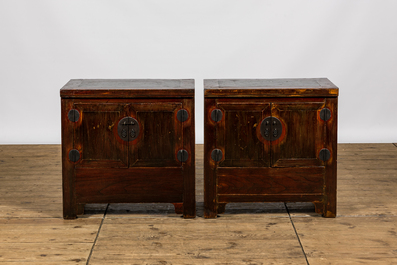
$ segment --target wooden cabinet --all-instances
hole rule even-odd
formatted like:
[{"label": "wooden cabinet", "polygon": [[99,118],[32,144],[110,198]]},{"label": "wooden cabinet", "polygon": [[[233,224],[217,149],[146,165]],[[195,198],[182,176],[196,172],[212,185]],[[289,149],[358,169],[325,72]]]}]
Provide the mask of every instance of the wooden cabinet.
[{"label": "wooden cabinet", "polygon": [[159,202],[174,203],[177,213],[181,213],[186,218],[195,217],[195,148],[194,103],[194,80],[152,80],[71,80],[61,89],[62,115],[62,146],[64,219],[72,219],[82,212],[85,203],[128,203]]},{"label": "wooden cabinet", "polygon": [[204,147],[205,217],[212,218],[224,211],[227,202],[314,202],[317,212],[326,217],[336,217],[336,177],[337,155],[337,106],[338,88],[326,78],[318,79],[282,79],[204,80],[205,96],[205,142]]}]

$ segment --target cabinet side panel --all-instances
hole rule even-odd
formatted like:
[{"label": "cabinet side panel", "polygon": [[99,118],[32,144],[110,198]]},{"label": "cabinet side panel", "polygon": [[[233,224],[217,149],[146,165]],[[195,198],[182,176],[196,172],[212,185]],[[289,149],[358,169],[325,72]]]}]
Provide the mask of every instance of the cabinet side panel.
[{"label": "cabinet side panel", "polygon": [[216,177],[216,170],[217,162],[211,159],[211,153],[216,147],[216,123],[211,120],[211,112],[215,107],[215,100],[205,98],[204,107],[204,218],[216,218],[217,214],[216,189],[217,182]]},{"label": "cabinet side panel", "polygon": [[183,147],[188,153],[188,160],[182,163],[183,167],[184,195],[183,198],[183,214],[185,218],[194,218],[196,215],[196,208],[195,185],[195,115],[194,108],[195,110],[194,97],[189,99],[185,99],[182,101],[183,107],[189,114],[189,118],[182,123],[183,127]]},{"label": "cabinet side panel", "polygon": [[331,111],[331,118],[326,123],[326,131],[325,148],[329,149],[331,153],[331,156],[329,160],[325,162],[326,167],[325,186],[326,197],[325,206],[324,217],[336,217],[337,211],[337,147],[337,135],[338,113],[338,98],[326,98],[326,105]]},{"label": "cabinet side panel", "polygon": [[71,122],[68,118],[68,113],[72,108],[73,104],[73,100],[67,99],[61,99],[61,106],[62,146],[62,176],[63,198],[63,217],[66,219],[72,219],[76,218],[76,206],[74,184],[75,177],[74,174],[74,163],[69,160],[69,151],[73,149],[73,140],[74,122]]}]

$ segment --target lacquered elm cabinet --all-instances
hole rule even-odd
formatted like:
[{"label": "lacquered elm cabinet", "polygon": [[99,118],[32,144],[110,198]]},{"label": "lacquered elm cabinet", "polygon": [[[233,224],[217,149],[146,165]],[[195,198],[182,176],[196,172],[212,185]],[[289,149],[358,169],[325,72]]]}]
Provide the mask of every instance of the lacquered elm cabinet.
[{"label": "lacquered elm cabinet", "polygon": [[70,80],[60,91],[62,110],[62,160],[63,182],[63,207],[65,219],[72,219],[84,212],[84,204],[95,203],[174,203],[176,212],[187,218],[195,218],[195,136],[194,113],[194,80],[157,80],[153,79],[143,80],[88,80]]},{"label": "lacquered elm cabinet", "polygon": [[316,79],[280,79],[204,80],[205,96],[204,158],[205,218],[214,218],[225,210],[225,204],[232,202],[313,202],[317,213],[321,214],[325,217],[336,217],[337,147],[337,110],[338,88],[326,78]]}]

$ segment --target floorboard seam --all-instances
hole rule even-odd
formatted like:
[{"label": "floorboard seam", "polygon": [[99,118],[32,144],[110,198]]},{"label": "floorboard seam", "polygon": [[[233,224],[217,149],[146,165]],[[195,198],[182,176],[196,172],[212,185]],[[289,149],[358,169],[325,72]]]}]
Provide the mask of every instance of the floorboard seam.
[{"label": "floorboard seam", "polygon": [[298,234],[295,226],[292,219],[288,208],[285,202],[284,204],[286,209],[291,223],[295,232],[297,238],[302,251],[306,261],[307,265],[309,265],[309,263],[305,252],[302,244]]},{"label": "floorboard seam", "polygon": [[87,260],[86,265],[88,265],[93,252],[95,246],[98,238],[104,221],[107,213],[108,207],[109,209],[109,205],[108,203],[103,216],[99,227],[98,230],[97,234],[94,241],[88,257]]}]

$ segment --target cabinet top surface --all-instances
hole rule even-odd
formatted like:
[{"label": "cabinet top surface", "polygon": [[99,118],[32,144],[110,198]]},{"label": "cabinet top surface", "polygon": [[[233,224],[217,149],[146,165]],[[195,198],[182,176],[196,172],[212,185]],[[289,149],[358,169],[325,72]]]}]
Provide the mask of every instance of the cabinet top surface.
[{"label": "cabinet top surface", "polygon": [[338,97],[339,89],[330,81],[326,78],[297,78],[295,79],[205,79],[204,82],[205,96],[208,97],[288,97]]},{"label": "cabinet top surface", "polygon": [[194,79],[71,79],[60,91],[61,97],[70,98],[128,98],[159,97],[157,98],[166,97],[194,97]]}]

